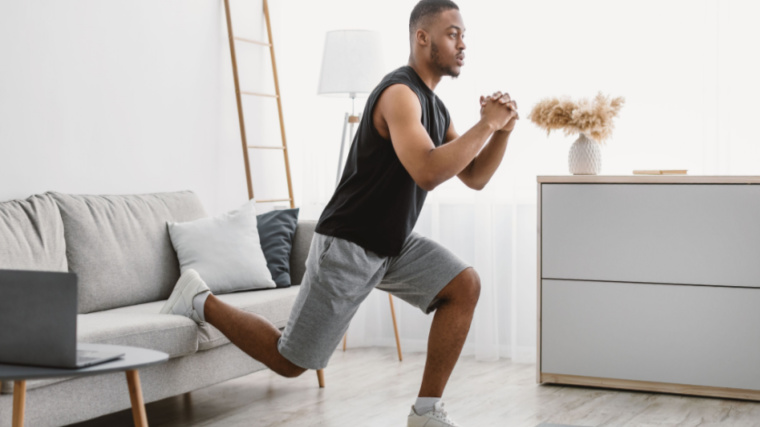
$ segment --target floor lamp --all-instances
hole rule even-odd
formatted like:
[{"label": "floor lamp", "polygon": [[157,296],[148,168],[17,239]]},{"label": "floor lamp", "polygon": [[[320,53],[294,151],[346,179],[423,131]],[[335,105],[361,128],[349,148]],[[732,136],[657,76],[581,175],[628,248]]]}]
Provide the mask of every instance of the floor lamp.
[{"label": "floor lamp", "polygon": [[351,141],[354,134],[354,128],[359,122],[360,118],[355,111],[355,101],[358,94],[369,94],[381,79],[385,70],[383,64],[380,34],[374,31],[360,30],[337,30],[327,32],[326,37],[318,93],[320,95],[348,97],[352,100],[351,114],[346,113],[344,117],[339,156],[337,167],[336,188],[340,180],[346,142],[347,137]]},{"label": "floor lamp", "polygon": [[[383,57],[380,34],[374,31],[360,30],[337,30],[328,32],[326,36],[318,93],[319,95],[348,96],[352,102],[351,113],[344,116],[336,178],[336,188],[340,182],[346,139],[352,140],[355,126],[359,123],[360,118],[355,112],[355,102],[357,94],[369,94],[380,81],[385,71],[382,58]],[[392,295],[388,294],[399,360],[402,360],[402,355]],[[346,348],[346,336],[344,336],[343,348],[344,352]]]}]

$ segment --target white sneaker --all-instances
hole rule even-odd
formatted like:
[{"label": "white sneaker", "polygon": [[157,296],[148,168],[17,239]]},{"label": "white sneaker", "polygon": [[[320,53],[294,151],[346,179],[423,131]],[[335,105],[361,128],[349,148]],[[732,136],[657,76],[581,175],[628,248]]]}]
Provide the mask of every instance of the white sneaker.
[{"label": "white sneaker", "polygon": [[414,406],[413,406],[408,418],[408,427],[459,427],[459,424],[458,424],[449,418],[447,412],[443,409],[444,403],[440,401],[435,404],[434,408],[425,414],[419,415],[415,412]]},{"label": "white sneaker", "polygon": [[160,311],[161,314],[175,314],[187,317],[202,325],[204,324],[203,315],[196,312],[193,306],[193,298],[199,294],[210,290],[197,272],[192,269],[188,269],[182,274],[177,283],[169,298]]}]

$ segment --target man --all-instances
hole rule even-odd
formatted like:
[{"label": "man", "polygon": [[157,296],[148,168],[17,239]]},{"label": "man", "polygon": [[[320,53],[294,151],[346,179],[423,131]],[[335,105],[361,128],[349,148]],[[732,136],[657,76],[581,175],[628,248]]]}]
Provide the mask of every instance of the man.
[{"label": "man", "polygon": [[481,120],[461,136],[456,133],[443,102],[432,92],[443,76],[457,77],[464,63],[464,25],[456,3],[448,0],[421,0],[410,16],[410,63],[387,75],[370,95],[340,183],[318,222],[306,264],[306,271],[287,326],[282,333],[263,317],[241,311],[214,297],[194,270],[184,272],[162,312],[186,315],[199,322],[209,321],[245,352],[282,376],[296,377],[308,369],[324,369],[362,300],[375,288],[383,289],[428,313],[435,311],[429,337],[428,352],[419,395],[408,417],[408,426],[456,426],[444,411],[441,396],[466,339],[481,289],[476,271],[439,244],[412,232],[428,192],[455,175],[473,189],[482,189],[494,174],[504,155],[508,138],[518,118],[516,103],[500,92],[480,98]]}]

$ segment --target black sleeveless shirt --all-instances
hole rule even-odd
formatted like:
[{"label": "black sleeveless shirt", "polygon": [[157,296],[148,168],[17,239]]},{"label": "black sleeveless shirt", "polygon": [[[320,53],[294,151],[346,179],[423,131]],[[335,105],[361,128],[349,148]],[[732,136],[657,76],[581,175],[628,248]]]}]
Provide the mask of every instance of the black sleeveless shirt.
[{"label": "black sleeveless shirt", "polygon": [[373,110],[384,89],[395,84],[404,84],[416,93],[420,101],[422,113],[421,122],[437,147],[444,143],[446,133],[450,123],[450,116],[444,104],[422,80],[411,66],[404,66],[386,75],[369,96],[355,137],[352,144],[341,180],[332,198],[324,210],[315,229],[318,233],[345,239],[383,256],[395,256],[399,254],[404,242],[414,228],[428,192],[417,185],[400,162],[390,140],[381,137],[373,123]]}]

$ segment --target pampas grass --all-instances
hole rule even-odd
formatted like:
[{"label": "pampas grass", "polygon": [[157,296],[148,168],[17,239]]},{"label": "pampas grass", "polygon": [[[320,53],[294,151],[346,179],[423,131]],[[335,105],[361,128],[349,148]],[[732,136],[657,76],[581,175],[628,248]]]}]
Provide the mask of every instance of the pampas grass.
[{"label": "pampas grass", "polygon": [[565,135],[570,135],[582,133],[596,141],[602,143],[610,138],[614,127],[613,120],[617,115],[625,100],[621,97],[611,99],[600,92],[593,100],[583,99],[576,102],[566,97],[560,98],[546,98],[535,105],[529,116],[530,120],[541,128],[546,130],[548,136],[552,130],[564,130]]}]

